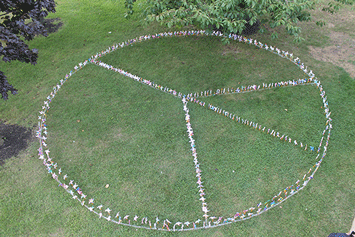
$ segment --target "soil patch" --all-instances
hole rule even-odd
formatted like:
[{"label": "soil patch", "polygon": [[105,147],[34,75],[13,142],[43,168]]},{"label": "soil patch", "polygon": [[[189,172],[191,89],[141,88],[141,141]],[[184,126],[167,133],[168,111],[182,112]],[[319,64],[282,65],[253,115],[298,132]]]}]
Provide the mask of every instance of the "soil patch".
[{"label": "soil patch", "polygon": [[343,8],[340,12],[333,15],[324,14],[324,12],[320,13],[319,19],[325,18],[328,23],[324,30],[329,37],[329,41],[330,46],[320,47],[315,47],[309,46],[311,56],[320,61],[330,62],[336,65],[345,69],[349,73],[351,77],[355,79],[355,41],[354,28],[353,24],[355,19],[355,13],[352,9]]},{"label": "soil patch", "polygon": [[355,39],[344,33],[340,32],[331,32],[330,37],[331,42],[332,46],[322,47],[317,47],[309,46],[311,56],[320,61],[330,62],[336,65],[345,69],[349,73],[352,78],[355,78]]},{"label": "soil patch", "polygon": [[9,125],[2,123],[0,123],[0,165],[4,164],[5,160],[17,155],[22,150],[26,149],[28,145],[28,142],[31,137],[31,129],[28,129],[15,124],[16,125]]}]

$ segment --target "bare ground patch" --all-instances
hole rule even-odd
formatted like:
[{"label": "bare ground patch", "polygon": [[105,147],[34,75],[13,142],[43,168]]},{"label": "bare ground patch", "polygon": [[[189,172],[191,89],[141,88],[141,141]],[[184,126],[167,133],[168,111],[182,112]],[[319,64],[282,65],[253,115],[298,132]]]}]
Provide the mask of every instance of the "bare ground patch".
[{"label": "bare ground patch", "polygon": [[[355,17],[355,12],[351,10],[347,10],[343,9],[341,12],[333,15],[327,19],[327,22],[332,22],[327,24],[328,32],[326,35],[329,36],[330,42],[330,46],[321,47],[317,47],[309,46],[310,53],[312,57],[320,61],[329,62],[334,64],[345,69],[349,73],[351,77],[355,78],[355,68],[354,64],[355,60],[355,35],[353,34],[355,31],[354,23]],[[338,32],[337,29],[344,31],[342,32]]]},{"label": "bare ground patch", "polygon": [[355,60],[355,38],[347,34],[340,32],[331,32],[330,37],[331,42],[332,46],[322,47],[317,47],[309,46],[311,56],[320,61],[329,62],[333,63],[333,64],[343,68],[349,73],[351,77],[355,78],[355,67],[353,63]]}]

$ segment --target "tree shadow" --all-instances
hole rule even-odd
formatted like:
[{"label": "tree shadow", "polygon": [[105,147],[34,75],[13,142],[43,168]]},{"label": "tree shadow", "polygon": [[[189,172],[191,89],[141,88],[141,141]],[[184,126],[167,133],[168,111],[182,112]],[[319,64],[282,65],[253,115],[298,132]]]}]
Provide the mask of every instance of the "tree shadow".
[{"label": "tree shadow", "polygon": [[28,129],[15,124],[16,125],[10,125],[2,123],[0,123],[0,165],[4,164],[6,159],[8,159],[14,156],[17,156],[20,151],[26,149],[28,145],[28,141],[30,140],[31,136],[31,129]]},{"label": "tree shadow", "polygon": [[47,33],[52,33],[56,32],[60,29],[63,24],[60,18],[54,18],[50,19],[42,19],[39,21],[43,24],[44,28],[47,30]]}]

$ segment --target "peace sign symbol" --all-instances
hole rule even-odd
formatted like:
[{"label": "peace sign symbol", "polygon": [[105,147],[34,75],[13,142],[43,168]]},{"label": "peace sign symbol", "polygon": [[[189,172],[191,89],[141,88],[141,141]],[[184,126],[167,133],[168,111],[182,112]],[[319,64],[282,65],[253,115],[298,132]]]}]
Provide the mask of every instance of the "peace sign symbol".
[{"label": "peace sign symbol", "polygon": [[[236,35],[228,35],[230,39],[252,45],[260,49],[268,50],[297,65],[305,74],[307,78],[299,79],[289,79],[267,83],[237,86],[237,88],[219,88],[195,92],[183,93],[175,89],[164,86],[150,80],[139,77],[114,66],[101,61],[103,56],[126,46],[151,39],[166,37],[209,35],[203,31],[181,31],[142,36],[123,43],[114,45],[106,50],[95,55],[74,67],[75,71],[70,73],[55,86],[45,102],[40,112],[37,136],[40,142],[39,157],[53,178],[76,200],[83,206],[98,216],[114,223],[141,228],[174,231],[191,230],[205,228],[211,228],[244,220],[254,217],[280,204],[304,188],[314,176],[326,154],[332,126],[327,98],[320,82],[315,76],[298,58],[294,58],[292,54],[264,44],[255,40]],[[70,178],[51,156],[47,143],[47,130],[46,121],[51,102],[65,82],[76,72],[90,63],[125,76],[141,84],[172,96],[180,100],[184,115],[191,159],[195,172],[195,179],[197,190],[196,200],[198,199],[201,210],[200,217],[193,220],[172,222],[167,219],[161,221],[158,217],[151,219],[145,216],[131,215],[114,211],[100,203],[80,188],[79,184]],[[199,142],[196,138],[195,123],[195,117],[191,114],[197,109],[204,109],[213,114],[217,114],[221,118],[236,126],[247,128],[266,137],[277,140],[284,145],[296,147],[303,152],[313,154],[316,161],[299,179],[280,190],[266,201],[260,202],[247,209],[239,210],[232,210],[233,214],[213,214],[213,206],[209,206],[209,189],[207,183],[212,183],[204,177],[204,169],[208,168],[200,161],[204,154],[199,152]],[[247,118],[238,113],[238,105],[234,101],[227,103],[225,109],[218,98],[226,97],[235,99],[236,96],[244,96],[278,89],[297,88],[302,87],[316,87],[319,91],[324,106],[325,126],[318,146],[293,138],[291,134],[286,134],[267,124],[267,121],[263,121]],[[215,31],[212,35],[227,37]],[[205,146],[202,150],[209,150]]]}]

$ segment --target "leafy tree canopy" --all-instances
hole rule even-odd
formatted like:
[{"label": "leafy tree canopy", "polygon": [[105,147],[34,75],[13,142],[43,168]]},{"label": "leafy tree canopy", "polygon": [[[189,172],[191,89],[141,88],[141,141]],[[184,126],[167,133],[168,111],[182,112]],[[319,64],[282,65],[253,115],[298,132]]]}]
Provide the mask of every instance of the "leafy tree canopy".
[{"label": "leafy tree canopy", "polygon": [[[47,16],[49,12],[55,12],[55,4],[54,0],[18,0],[14,1],[10,0],[0,0],[0,57],[3,56],[2,61],[9,62],[15,60],[35,65],[38,57],[38,49],[29,49],[29,48],[25,41],[30,41],[37,35],[42,35],[47,36],[46,30],[40,20]],[[0,70],[0,92],[3,100],[8,100],[8,93],[17,94],[17,90],[13,86],[9,84],[4,73]]]},{"label": "leafy tree canopy", "polygon": [[[309,21],[311,17],[310,11],[314,9],[316,2],[312,0],[175,0],[144,0],[145,9],[143,13],[147,22],[157,21],[167,25],[169,28],[173,26],[179,26],[194,25],[201,29],[210,30],[214,29],[219,30],[226,34],[232,33],[241,34],[247,25],[253,25],[258,22],[268,25],[273,28],[283,25],[288,33],[295,36],[295,40],[299,41],[303,40],[299,34],[301,30],[297,23],[300,21]],[[330,0],[329,4],[323,8],[323,10],[332,13],[336,12],[342,4],[353,4],[355,0]],[[125,0],[125,6],[127,10],[125,16],[128,17],[133,14],[133,5],[136,0]],[[317,25],[323,26],[325,21],[318,21]],[[277,34],[273,34],[272,37],[277,37]],[[259,30],[264,31],[263,27]]]}]

